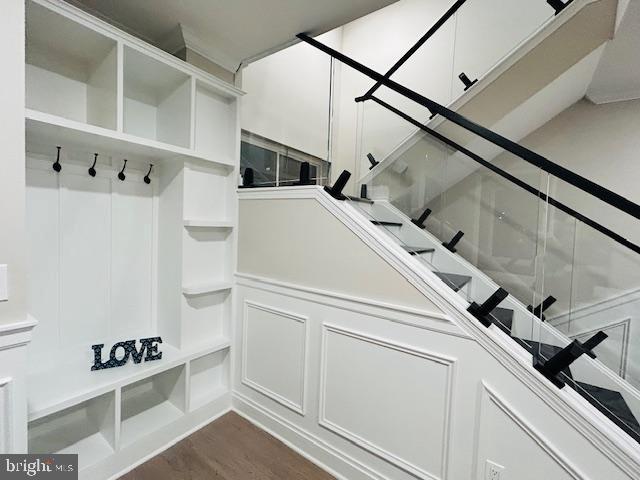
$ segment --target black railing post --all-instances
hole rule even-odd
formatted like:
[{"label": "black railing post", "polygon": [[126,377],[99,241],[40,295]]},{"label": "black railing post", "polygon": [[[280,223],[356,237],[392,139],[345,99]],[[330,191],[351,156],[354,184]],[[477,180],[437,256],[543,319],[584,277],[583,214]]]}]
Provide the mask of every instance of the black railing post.
[{"label": "black railing post", "polygon": [[534,308],[532,305],[527,305],[527,309],[534,314],[534,316],[539,318],[544,321],[545,319],[543,312],[549,308],[552,304],[556,302],[556,298],[550,295],[542,301],[543,302]]},{"label": "black railing post", "polygon": [[366,184],[362,184],[360,190],[360,198],[363,199],[368,199],[367,190],[367,186]]},{"label": "black railing post", "polygon": [[428,217],[432,212],[431,208],[426,208],[423,213],[422,213],[418,219],[412,219],[411,222],[415,225],[422,229],[425,229],[426,227],[424,223]]},{"label": "black railing post", "polygon": [[462,82],[465,86],[464,91],[466,91],[478,81],[477,79],[476,79],[472,81],[468,78],[468,76],[463,72],[458,75],[458,77]]},{"label": "black railing post", "polygon": [[454,236],[449,242],[443,242],[442,245],[454,254],[457,251],[455,247],[455,246],[461,239],[464,235],[464,231],[458,231]]},{"label": "black railing post", "polygon": [[344,200],[347,198],[342,192],[348,181],[351,175],[350,171],[344,170],[340,175],[332,187],[326,186],[325,185],[324,190],[330,195],[334,198],[338,200]]},{"label": "black railing post", "polygon": [[489,317],[490,313],[510,294],[504,289],[499,287],[481,306],[475,302],[472,302],[467,311],[476,317],[485,327],[489,327],[493,322]]},{"label": "black railing post", "polygon": [[371,170],[379,164],[379,163],[371,153],[368,153],[367,155],[368,161],[369,159],[370,165],[369,170]]},{"label": "black railing post", "polygon": [[533,354],[537,359],[534,363],[534,367],[555,385],[560,389],[566,384],[559,375],[582,355],[586,354],[595,359],[595,355],[592,350],[608,337],[604,332],[600,331],[584,343],[574,340],[551,358],[543,362],[540,360],[539,355]]},{"label": "black railing post", "polygon": [[246,167],[243,176],[242,188],[251,188],[255,186],[254,183],[254,170],[250,167]]},{"label": "black railing post", "polygon": [[303,162],[300,167],[299,178],[299,182],[297,182],[297,185],[310,185],[313,183],[310,178],[310,166],[309,162]]},{"label": "black railing post", "polygon": [[573,0],[566,0],[568,1],[564,2],[561,0],[547,0],[547,2],[555,11],[555,15],[557,15],[565,9],[569,4]]}]

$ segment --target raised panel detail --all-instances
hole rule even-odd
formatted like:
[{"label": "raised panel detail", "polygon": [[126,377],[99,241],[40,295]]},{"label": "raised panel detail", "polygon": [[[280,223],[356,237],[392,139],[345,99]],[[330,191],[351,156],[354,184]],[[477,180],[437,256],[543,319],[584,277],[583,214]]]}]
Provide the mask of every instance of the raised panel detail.
[{"label": "raised panel detail", "polygon": [[524,418],[489,386],[483,382],[476,424],[475,451],[474,459],[475,463],[474,480],[483,480],[486,459],[504,466],[509,478],[521,480],[537,480],[544,478],[559,480],[585,480],[589,478],[580,472]]},{"label": "raised panel detail", "polygon": [[0,453],[7,453],[12,451],[12,423],[11,401],[11,378],[0,379]]},{"label": "raised panel detail", "polygon": [[302,415],[305,414],[304,402],[305,397],[307,335],[307,318],[303,316],[256,303],[246,301],[244,311],[243,340],[242,383]]},{"label": "raised panel detail", "polygon": [[438,479],[447,478],[451,407],[453,392],[454,359],[325,324],[323,332],[319,423],[324,427],[406,471],[421,478]]}]

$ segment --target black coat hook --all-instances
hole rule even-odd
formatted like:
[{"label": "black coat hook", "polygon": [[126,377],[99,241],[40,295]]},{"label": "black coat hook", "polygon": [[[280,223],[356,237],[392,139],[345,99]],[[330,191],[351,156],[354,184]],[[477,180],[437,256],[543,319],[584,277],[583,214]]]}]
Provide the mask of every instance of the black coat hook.
[{"label": "black coat hook", "polygon": [[98,154],[99,153],[95,153],[94,156],[94,160],[92,165],[88,170],[89,175],[93,177],[97,176],[96,175],[96,172],[95,167],[97,162]]},{"label": "black coat hook", "polygon": [[124,159],[124,163],[122,169],[118,174],[118,178],[122,181],[124,181],[126,177],[126,176],[124,173],[126,167],[127,161],[127,159]]},{"label": "black coat hook", "polygon": [[146,184],[150,184],[151,182],[150,174],[152,170],[153,166],[153,164],[150,164],[148,173],[146,175],[143,179]]},{"label": "black coat hook", "polygon": [[57,157],[55,162],[52,166],[54,171],[58,173],[62,170],[62,168],[60,162],[60,155],[61,147],[59,146],[57,146]]}]

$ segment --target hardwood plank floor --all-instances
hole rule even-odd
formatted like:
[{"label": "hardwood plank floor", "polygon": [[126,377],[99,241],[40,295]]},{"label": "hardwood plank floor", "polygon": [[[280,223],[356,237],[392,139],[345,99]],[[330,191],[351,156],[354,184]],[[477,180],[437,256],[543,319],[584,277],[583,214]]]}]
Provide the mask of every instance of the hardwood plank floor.
[{"label": "hardwood plank floor", "polygon": [[124,480],[325,480],[336,479],[286,446],[281,442],[232,411],[181,441],[172,447],[121,477]]}]

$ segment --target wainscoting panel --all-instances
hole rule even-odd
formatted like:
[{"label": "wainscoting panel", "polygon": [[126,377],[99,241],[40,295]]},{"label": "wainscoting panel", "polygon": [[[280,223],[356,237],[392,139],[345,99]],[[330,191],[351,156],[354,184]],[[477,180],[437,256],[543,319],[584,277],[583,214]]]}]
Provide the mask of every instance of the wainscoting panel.
[{"label": "wainscoting panel", "polygon": [[305,415],[305,396],[307,337],[307,317],[253,302],[246,301],[244,305],[242,382],[246,385],[302,415]]},{"label": "wainscoting panel", "polygon": [[421,478],[446,479],[450,426],[450,416],[453,388],[454,360],[449,358],[337,327],[325,325],[323,331],[319,422],[322,426],[404,470]]},{"label": "wainscoting panel", "polygon": [[560,451],[535,429],[530,422],[519,414],[514,406],[509,405],[497,392],[486,384],[482,382],[476,427],[475,450],[475,473],[474,480],[484,480],[487,460],[503,467],[509,478],[524,480],[552,479],[557,480],[585,480],[589,478],[580,473],[560,452]]}]

